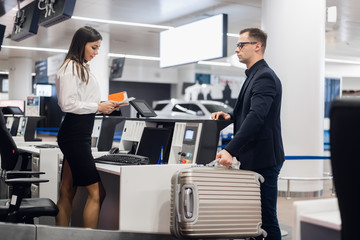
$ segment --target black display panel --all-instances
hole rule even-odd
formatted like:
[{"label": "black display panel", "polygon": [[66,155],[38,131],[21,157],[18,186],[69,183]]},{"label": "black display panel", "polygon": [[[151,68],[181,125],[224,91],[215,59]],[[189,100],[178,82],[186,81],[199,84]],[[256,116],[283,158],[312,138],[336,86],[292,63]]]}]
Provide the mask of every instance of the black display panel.
[{"label": "black display panel", "polygon": [[131,101],[130,102],[130,103],[142,117],[156,117],[157,115],[152,108],[145,100],[135,99]]},{"label": "black display panel", "polygon": [[111,68],[110,73],[110,80],[116,79],[117,78],[121,78],[122,76],[123,69],[125,60],[124,56],[123,58],[117,58],[112,60]]},{"label": "black display panel", "polygon": [[0,24],[0,49],[1,51],[1,47],[3,42],[5,32],[6,26]]},{"label": "black display panel", "polygon": [[58,0],[54,1],[49,1],[43,2],[39,5],[41,9],[41,14],[39,20],[39,25],[45,27],[49,27],[56,24],[64,21],[71,18],[72,17],[75,6],[76,0]]},{"label": "black display panel", "polygon": [[171,144],[172,133],[172,129],[166,128],[161,128],[145,127],[136,153],[138,155],[145,156],[149,158],[149,164],[158,164],[159,162],[161,151],[163,151],[163,164],[168,162],[169,153]]},{"label": "black display panel", "polygon": [[37,34],[38,30],[38,24],[40,13],[40,11],[37,6],[37,1],[33,1],[24,7],[19,10],[18,11],[15,17],[13,30],[11,35],[11,39],[15,41],[20,41]]},{"label": "black display panel", "polygon": [[7,115],[5,114],[20,115],[24,115],[24,113],[19,107],[15,106],[6,106],[8,107],[3,107],[2,110],[3,114]]}]

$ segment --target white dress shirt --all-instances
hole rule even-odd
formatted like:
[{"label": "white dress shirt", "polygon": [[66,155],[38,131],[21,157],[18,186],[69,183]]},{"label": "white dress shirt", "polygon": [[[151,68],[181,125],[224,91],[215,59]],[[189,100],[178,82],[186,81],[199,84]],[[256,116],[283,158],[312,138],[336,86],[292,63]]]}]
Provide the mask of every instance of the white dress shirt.
[{"label": "white dress shirt", "polygon": [[96,113],[98,108],[98,104],[100,101],[101,96],[100,93],[99,85],[95,77],[91,73],[89,67],[89,80],[87,84],[81,80],[78,76],[76,69],[74,66],[75,62],[71,60],[68,64],[66,63],[58,70],[56,80],[56,86],[58,99],[58,103],[62,111],[77,114],[85,114]]}]

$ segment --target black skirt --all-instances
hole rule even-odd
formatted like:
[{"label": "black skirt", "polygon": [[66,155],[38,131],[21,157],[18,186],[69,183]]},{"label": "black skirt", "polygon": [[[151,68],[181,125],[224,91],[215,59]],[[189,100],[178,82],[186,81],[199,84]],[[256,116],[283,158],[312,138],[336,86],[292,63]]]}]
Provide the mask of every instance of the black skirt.
[{"label": "black skirt", "polygon": [[78,114],[66,113],[65,117],[60,127],[57,138],[59,146],[64,156],[64,161],[68,161],[72,173],[73,181],[73,186],[87,186],[100,181],[100,177],[95,165],[91,150],[91,138],[94,122],[95,114]]}]

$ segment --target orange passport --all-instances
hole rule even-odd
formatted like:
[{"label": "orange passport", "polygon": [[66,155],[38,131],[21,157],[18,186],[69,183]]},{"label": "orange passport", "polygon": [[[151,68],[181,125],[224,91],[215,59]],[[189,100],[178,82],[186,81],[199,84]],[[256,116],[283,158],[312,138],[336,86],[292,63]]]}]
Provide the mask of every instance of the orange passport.
[{"label": "orange passport", "polygon": [[126,91],[122,91],[124,92],[113,93],[115,94],[110,94],[108,97],[109,100],[111,100],[115,101],[120,102],[126,99],[127,99],[127,95]]},{"label": "orange passport", "polygon": [[109,100],[112,100],[118,102],[119,107],[120,106],[124,106],[128,105],[130,101],[134,100],[135,98],[132,97],[128,98],[127,93],[126,91],[122,91],[124,92],[113,93],[115,94],[110,94],[108,97]]}]

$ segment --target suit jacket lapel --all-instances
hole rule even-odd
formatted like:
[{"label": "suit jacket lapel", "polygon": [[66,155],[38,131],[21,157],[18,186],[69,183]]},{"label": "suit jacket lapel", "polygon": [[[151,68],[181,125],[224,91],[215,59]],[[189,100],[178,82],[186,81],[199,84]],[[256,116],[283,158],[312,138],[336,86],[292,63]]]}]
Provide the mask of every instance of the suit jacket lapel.
[{"label": "suit jacket lapel", "polygon": [[235,107],[237,107],[239,102],[241,102],[244,96],[244,94],[249,85],[251,81],[258,69],[256,69],[256,70],[252,72],[249,76],[249,77],[245,78],[247,79],[245,80],[240,92],[238,98],[236,102]]}]

